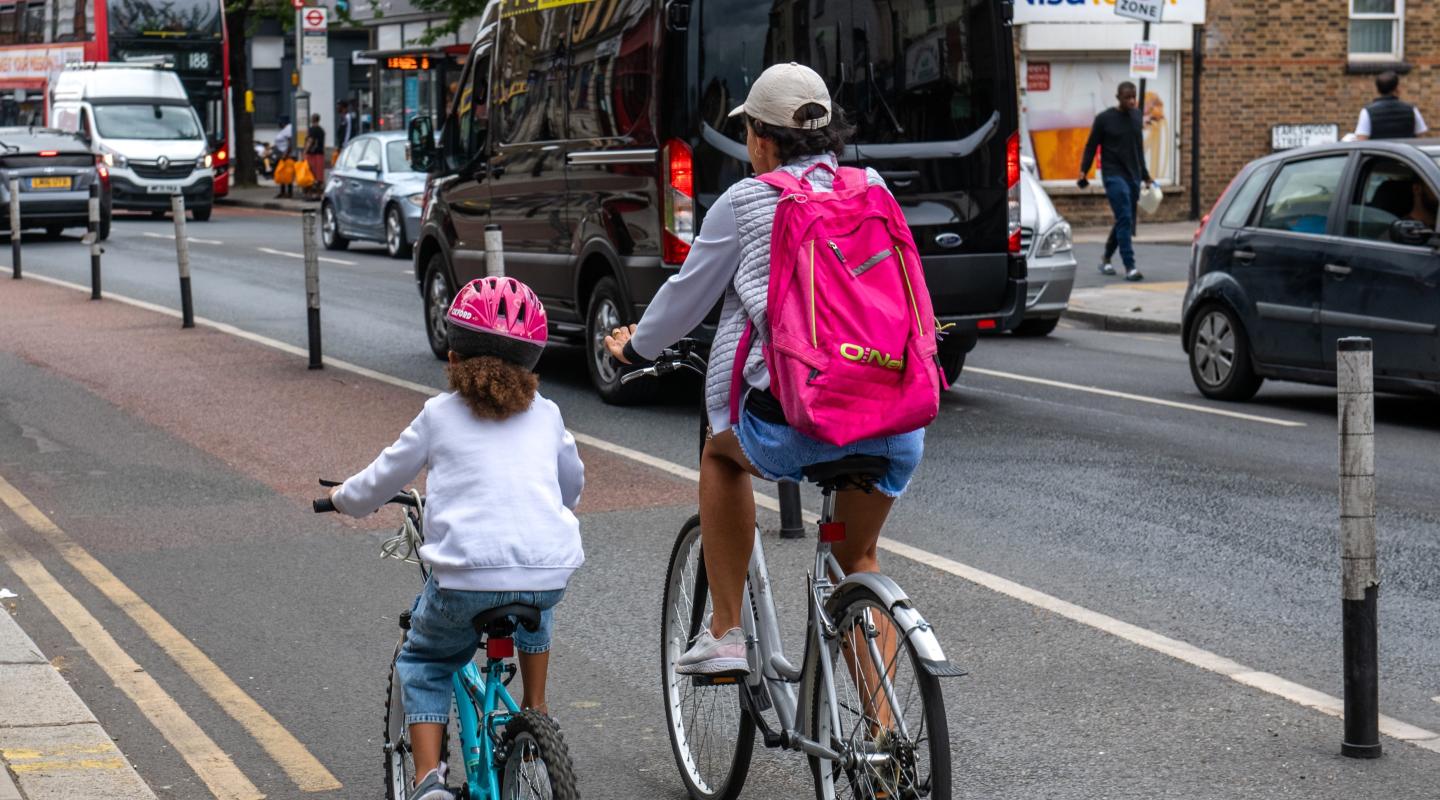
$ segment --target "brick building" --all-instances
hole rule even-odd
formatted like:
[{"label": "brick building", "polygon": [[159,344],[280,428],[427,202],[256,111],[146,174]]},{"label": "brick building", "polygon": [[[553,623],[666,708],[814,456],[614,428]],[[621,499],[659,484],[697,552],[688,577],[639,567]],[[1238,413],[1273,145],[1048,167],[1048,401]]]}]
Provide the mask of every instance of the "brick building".
[{"label": "brick building", "polygon": [[[1374,75],[1389,68],[1402,74],[1400,97],[1416,104],[1432,126],[1440,126],[1440,10],[1435,3],[1395,0],[1165,0],[1165,22],[1152,28],[1150,40],[1161,46],[1159,75],[1146,82],[1146,161],[1167,195],[1155,221],[1184,219],[1206,213],[1233,176],[1248,161],[1301,141],[1331,141],[1353,131],[1360,109],[1375,97]],[[1128,78],[1129,45],[1140,39],[1141,24],[1115,17],[1112,0],[1015,0],[1024,150],[1036,160],[1044,183],[1060,211],[1076,225],[1109,221],[1109,210],[1097,181],[1086,191],[1074,186],[1090,117],[1113,102],[1115,84]]]}]

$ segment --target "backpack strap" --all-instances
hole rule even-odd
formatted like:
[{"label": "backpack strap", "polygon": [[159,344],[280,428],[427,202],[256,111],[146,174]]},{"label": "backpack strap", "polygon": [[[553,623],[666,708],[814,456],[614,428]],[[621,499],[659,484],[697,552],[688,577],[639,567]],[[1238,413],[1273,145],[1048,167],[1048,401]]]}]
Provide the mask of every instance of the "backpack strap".
[{"label": "backpack strap", "polygon": [[779,190],[784,194],[789,193],[802,193],[806,191],[804,184],[792,174],[782,169],[778,169],[771,172],[756,176],[758,180]]},{"label": "backpack strap", "polygon": [[744,369],[750,351],[753,331],[753,322],[747,318],[746,325],[739,341],[732,371],[732,377],[730,393],[730,422],[733,427],[739,423],[741,402],[744,392]]}]

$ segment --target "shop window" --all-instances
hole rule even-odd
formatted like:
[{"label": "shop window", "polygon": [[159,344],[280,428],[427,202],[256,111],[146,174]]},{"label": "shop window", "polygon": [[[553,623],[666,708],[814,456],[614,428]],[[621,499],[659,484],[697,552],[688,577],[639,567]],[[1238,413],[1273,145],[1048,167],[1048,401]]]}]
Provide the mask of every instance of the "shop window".
[{"label": "shop window", "polygon": [[13,3],[8,4],[0,4],[0,45],[17,44],[19,39],[22,15],[21,8]]},{"label": "shop window", "polygon": [[1348,156],[1341,155],[1288,163],[1281,169],[1274,182],[1262,209],[1259,228],[1299,233],[1322,234],[1326,233],[1330,209]]},{"label": "shop window", "polygon": [[1403,36],[1404,0],[1350,0],[1349,55],[1351,61],[1400,61],[1403,56]]},{"label": "shop window", "polygon": [[52,21],[52,31],[51,42],[73,42],[89,40],[88,20],[90,8],[90,0],[54,0],[55,9]]}]

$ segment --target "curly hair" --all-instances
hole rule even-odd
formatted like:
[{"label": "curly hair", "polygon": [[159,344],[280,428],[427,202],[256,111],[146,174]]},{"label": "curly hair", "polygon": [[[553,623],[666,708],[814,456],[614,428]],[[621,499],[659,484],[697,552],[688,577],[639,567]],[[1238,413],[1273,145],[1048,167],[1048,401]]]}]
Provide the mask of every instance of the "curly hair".
[{"label": "curly hair", "polygon": [[538,387],[538,375],[522,366],[491,356],[478,356],[464,359],[446,367],[446,373],[449,387],[461,396],[474,414],[483,419],[502,420],[528,409],[532,403]]},{"label": "curly hair", "polygon": [[[747,115],[747,120],[756,136],[776,142],[778,156],[782,164],[801,158],[828,153],[841,156],[856,129],[842,109],[837,106],[832,111],[829,123],[822,128],[810,129],[782,127],[768,124]],[[800,108],[794,115],[797,122],[818,119],[825,115],[825,109],[818,104],[810,103]]]}]

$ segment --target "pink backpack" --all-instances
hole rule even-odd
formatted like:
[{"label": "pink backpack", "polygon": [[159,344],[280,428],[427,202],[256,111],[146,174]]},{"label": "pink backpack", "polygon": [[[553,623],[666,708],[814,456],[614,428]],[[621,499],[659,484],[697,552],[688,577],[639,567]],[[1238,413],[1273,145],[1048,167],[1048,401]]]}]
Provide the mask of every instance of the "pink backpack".
[{"label": "pink backpack", "polygon": [[[811,437],[840,447],[867,438],[905,433],[924,427],[936,418],[943,379],[936,360],[935,320],[919,254],[899,205],[883,186],[869,184],[864,169],[839,168],[831,192],[813,192],[807,180],[779,170],[758,177],[782,192],[773,225],[767,304],[769,334],[763,351],[772,387],[790,426]],[[753,330],[748,323],[735,360],[731,400],[732,423],[738,421],[744,366]]]}]

